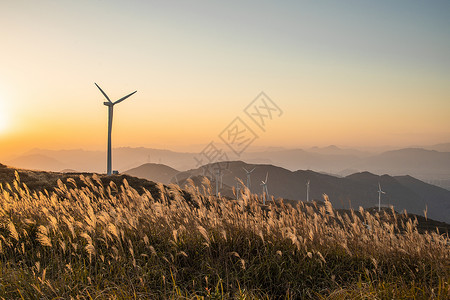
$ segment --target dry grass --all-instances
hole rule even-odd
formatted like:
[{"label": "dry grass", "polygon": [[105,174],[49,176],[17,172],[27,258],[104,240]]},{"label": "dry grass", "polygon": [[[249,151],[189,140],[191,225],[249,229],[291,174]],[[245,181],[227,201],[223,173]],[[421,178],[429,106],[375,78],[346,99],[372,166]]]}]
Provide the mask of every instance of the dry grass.
[{"label": "dry grass", "polygon": [[119,299],[151,298],[196,299],[200,298],[217,299],[303,298],[308,299],[386,299],[397,298],[450,299],[450,249],[448,236],[435,233],[418,233],[416,221],[391,213],[371,214],[361,209],[359,213],[341,214],[332,209],[331,204],[325,196],[325,205],[306,205],[300,201],[296,207],[279,202],[261,206],[262,199],[245,191],[237,202],[212,196],[210,183],[205,179],[203,187],[187,186],[187,194],[175,185],[158,185],[158,190],[140,194],[124,181],[120,187],[113,183],[106,187],[95,174],[92,178],[80,176],[86,187],[78,187],[75,180],[58,181],[58,187],[54,193],[31,192],[18,178],[10,185],[0,186],[0,297],[7,299],[13,298],[46,299],[54,298]]}]

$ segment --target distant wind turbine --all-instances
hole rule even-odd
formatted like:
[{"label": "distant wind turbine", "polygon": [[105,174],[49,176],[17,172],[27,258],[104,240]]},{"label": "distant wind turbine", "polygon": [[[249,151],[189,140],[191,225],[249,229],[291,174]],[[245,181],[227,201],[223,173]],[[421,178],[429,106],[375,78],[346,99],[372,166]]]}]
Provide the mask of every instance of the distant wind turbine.
[{"label": "distant wind turbine", "polygon": [[307,189],[306,190],[307,202],[309,202],[309,198],[310,184],[310,180],[308,180],[306,184]]},{"label": "distant wind turbine", "polygon": [[266,199],[267,196],[268,198],[268,191],[267,187],[268,177],[268,171],[266,174],[266,178],[264,182],[263,180],[261,184],[263,188],[263,205],[265,205]]},{"label": "distant wind turbine", "polygon": [[219,194],[219,182],[222,177],[222,171],[220,167],[219,166],[216,170],[216,196],[220,195]]},{"label": "distant wind turbine", "polygon": [[112,173],[112,156],[111,137],[112,127],[113,115],[113,111],[114,105],[118,104],[137,92],[138,91],[135,91],[126,96],[125,96],[114,102],[112,102],[105,92],[95,83],[94,83],[108,101],[103,103],[104,105],[108,107],[108,135],[107,156],[107,175],[111,175]]},{"label": "distant wind turbine", "polygon": [[378,212],[379,211],[381,210],[381,194],[386,194],[384,193],[386,192],[382,191],[380,183],[378,183],[379,187],[378,193],[379,195]]},{"label": "distant wind turbine", "polygon": [[236,200],[240,199],[239,198],[240,192],[240,187],[241,185],[239,181],[236,183]]},{"label": "distant wind turbine", "polygon": [[222,190],[223,186],[223,179],[224,173],[221,173],[220,176],[220,187]]},{"label": "distant wind turbine", "polygon": [[245,168],[243,166],[244,171],[245,170],[247,177],[247,184],[246,184],[249,191],[250,191],[251,184],[251,180],[250,176],[253,171],[254,171],[256,167],[255,167],[251,170],[249,171]]}]

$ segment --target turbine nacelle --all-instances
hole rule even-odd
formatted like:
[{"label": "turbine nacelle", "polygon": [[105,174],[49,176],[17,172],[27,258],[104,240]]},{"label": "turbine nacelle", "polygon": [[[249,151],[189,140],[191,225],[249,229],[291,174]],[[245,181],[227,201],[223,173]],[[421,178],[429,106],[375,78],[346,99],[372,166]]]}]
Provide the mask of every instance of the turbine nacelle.
[{"label": "turbine nacelle", "polygon": [[254,171],[256,167],[255,167],[251,170],[250,171],[243,167],[243,169],[246,173],[247,177],[247,187],[250,191],[251,181],[250,177],[252,172]]},{"label": "turbine nacelle", "polygon": [[382,191],[380,183],[378,183],[379,189],[377,192],[378,192],[379,196],[378,211],[382,210],[381,209],[381,194],[387,194],[383,191]]},{"label": "turbine nacelle", "polygon": [[252,173],[255,169],[257,167],[255,167],[251,170],[249,171],[245,168],[243,166],[243,168],[247,174],[248,175]]},{"label": "turbine nacelle", "polygon": [[100,88],[100,86],[95,83],[94,83],[96,86],[101,92],[108,101],[103,103],[106,106],[112,106],[119,103],[123,101],[137,92],[138,91],[135,91],[121,98],[114,102],[112,102],[105,92]]},{"label": "turbine nacelle", "polygon": [[268,180],[268,171],[266,174],[266,177],[264,181],[262,179],[261,184],[262,185],[266,185]]},{"label": "turbine nacelle", "polygon": [[379,186],[378,194],[379,193],[386,194],[384,193],[386,192],[382,191],[380,183],[378,184]]}]

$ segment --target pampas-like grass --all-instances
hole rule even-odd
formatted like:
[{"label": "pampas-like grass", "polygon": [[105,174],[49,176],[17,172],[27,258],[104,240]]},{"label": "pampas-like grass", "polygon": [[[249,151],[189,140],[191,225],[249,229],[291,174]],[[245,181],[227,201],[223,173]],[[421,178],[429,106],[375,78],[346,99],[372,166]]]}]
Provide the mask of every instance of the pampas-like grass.
[{"label": "pampas-like grass", "polygon": [[243,188],[237,201],[214,196],[208,179],[204,178],[200,189],[190,179],[185,191],[175,185],[165,186],[158,183],[156,191],[143,190],[141,195],[125,181],[120,187],[112,182],[104,186],[97,175],[91,177],[79,176],[86,186],[78,187],[74,179],[68,178],[66,182],[58,181],[55,192],[30,192],[17,175],[11,189],[10,183],[0,184],[0,276],[5,283],[0,287],[0,298],[30,298],[38,289],[42,298],[62,297],[67,298],[90,294],[92,298],[193,298],[200,297],[239,298],[332,298],[344,295],[356,295],[354,291],[360,288],[362,297],[395,298],[424,298],[445,299],[449,296],[450,260],[449,239],[447,235],[436,232],[418,233],[417,221],[393,211],[372,214],[362,208],[344,213],[335,211],[328,196],[324,195],[324,203],[298,203],[295,207],[280,200],[270,201],[263,207],[261,198]]}]

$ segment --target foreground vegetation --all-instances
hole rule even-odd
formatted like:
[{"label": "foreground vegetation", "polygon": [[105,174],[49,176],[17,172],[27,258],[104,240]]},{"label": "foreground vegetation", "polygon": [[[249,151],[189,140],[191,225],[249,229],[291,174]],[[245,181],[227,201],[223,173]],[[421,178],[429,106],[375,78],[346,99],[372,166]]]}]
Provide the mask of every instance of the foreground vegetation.
[{"label": "foreground vegetation", "polygon": [[81,176],[82,186],[70,177],[66,182],[59,181],[55,192],[31,192],[17,175],[13,184],[0,185],[0,298],[47,299],[61,298],[102,299],[169,298],[246,299],[275,298],[298,299],[390,299],[395,298],[450,299],[450,249],[448,235],[437,232],[418,233],[416,221],[394,212],[370,213],[361,209],[357,212],[339,213],[333,210],[326,196],[324,205],[299,203],[294,207],[279,200],[262,207],[261,199],[247,191],[236,201],[213,196],[207,179],[200,189],[192,184],[183,191],[176,185],[164,186],[159,184],[157,189],[138,191],[129,186],[126,180],[119,187],[112,182],[106,186],[97,176],[89,177]]}]

